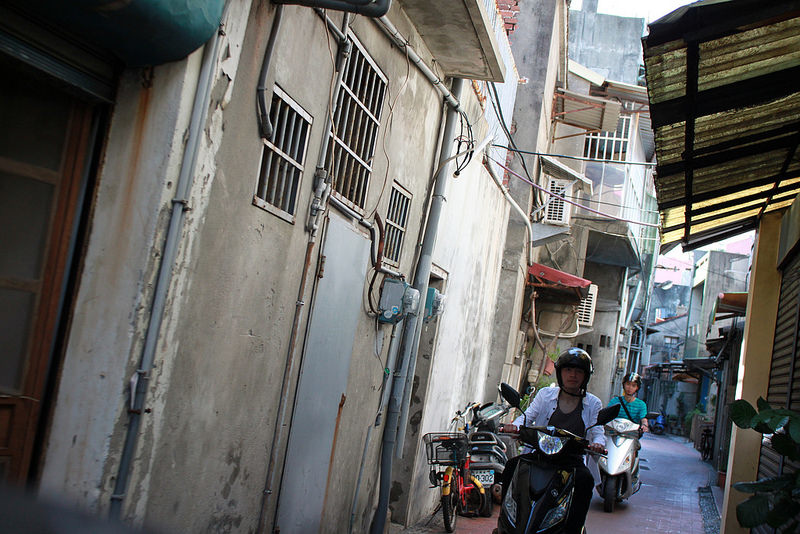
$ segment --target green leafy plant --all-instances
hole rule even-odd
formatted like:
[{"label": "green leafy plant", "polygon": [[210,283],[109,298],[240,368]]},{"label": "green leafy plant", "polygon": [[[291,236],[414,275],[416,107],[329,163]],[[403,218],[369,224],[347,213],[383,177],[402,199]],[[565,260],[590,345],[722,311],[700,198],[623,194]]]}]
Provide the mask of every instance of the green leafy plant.
[{"label": "green leafy plant", "polygon": [[[800,510],[800,472],[789,472],[776,477],[770,477],[751,482],[739,482],[732,485],[736,490],[752,495],[736,507],[737,521],[742,527],[751,528],[766,524],[783,532],[797,532],[800,522],[797,511]],[[773,449],[787,459],[793,461],[800,461],[800,412],[786,409],[773,409],[765,399],[759,397],[756,410],[748,401],[740,399],[733,402],[730,407],[730,418],[739,428],[752,429],[764,435],[771,435],[770,441]]]}]

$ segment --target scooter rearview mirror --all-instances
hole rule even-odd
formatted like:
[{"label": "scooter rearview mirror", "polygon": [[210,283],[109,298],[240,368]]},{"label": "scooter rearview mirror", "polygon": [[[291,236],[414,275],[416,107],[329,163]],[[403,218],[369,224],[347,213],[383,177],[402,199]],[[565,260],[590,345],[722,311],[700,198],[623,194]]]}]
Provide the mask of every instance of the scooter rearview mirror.
[{"label": "scooter rearview mirror", "polygon": [[502,397],[512,406],[518,409],[520,408],[521,399],[519,393],[512,387],[506,383],[501,383],[499,386],[499,390]]},{"label": "scooter rearview mirror", "polygon": [[611,421],[617,417],[620,411],[621,406],[618,404],[601,409],[598,413],[597,421],[595,426],[603,425]]}]

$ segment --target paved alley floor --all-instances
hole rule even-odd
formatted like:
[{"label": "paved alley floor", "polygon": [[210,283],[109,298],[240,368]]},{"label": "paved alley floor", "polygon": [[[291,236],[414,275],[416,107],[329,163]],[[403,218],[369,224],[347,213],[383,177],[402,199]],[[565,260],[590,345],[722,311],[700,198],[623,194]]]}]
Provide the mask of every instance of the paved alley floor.
[{"label": "paved alley floor", "polygon": [[[704,525],[700,507],[698,488],[708,486],[711,472],[708,464],[701,461],[699,453],[682,437],[645,435],[642,441],[641,459],[643,487],[631,499],[617,504],[614,513],[604,513],[602,500],[595,492],[586,523],[587,533],[644,534],[650,533],[669,534],[705,534]],[[487,518],[473,518],[459,517],[455,532],[466,534],[490,534],[496,525],[499,506],[495,504],[493,517]],[[412,527],[400,530],[396,526],[389,532],[407,534],[423,534],[444,532],[441,511]]]}]

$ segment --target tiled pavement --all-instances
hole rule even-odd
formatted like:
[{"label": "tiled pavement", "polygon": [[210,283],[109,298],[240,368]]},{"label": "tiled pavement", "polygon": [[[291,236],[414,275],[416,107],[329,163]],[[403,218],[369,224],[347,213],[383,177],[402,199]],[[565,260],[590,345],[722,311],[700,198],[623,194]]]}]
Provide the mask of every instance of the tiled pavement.
[{"label": "tiled pavement", "polygon": [[[602,501],[595,492],[586,523],[587,532],[593,533],[638,534],[656,533],[663,534],[704,534],[704,528],[699,505],[698,487],[708,486],[711,474],[709,465],[700,460],[700,455],[685,439],[671,436],[659,436],[645,435],[642,441],[642,474],[643,486],[630,500],[618,503],[614,513],[608,514],[603,512]],[[471,534],[490,534],[495,527],[499,507],[495,505],[493,518],[458,518],[456,533]],[[440,512],[416,525],[402,530],[396,527],[389,530],[393,534],[423,534],[444,532]]]}]

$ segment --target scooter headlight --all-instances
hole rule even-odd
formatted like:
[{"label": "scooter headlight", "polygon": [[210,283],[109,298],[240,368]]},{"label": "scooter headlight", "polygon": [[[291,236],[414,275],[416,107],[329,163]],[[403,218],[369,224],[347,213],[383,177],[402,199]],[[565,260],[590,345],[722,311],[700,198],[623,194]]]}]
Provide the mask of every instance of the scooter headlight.
[{"label": "scooter headlight", "polygon": [[539,431],[538,436],[538,449],[545,454],[550,455],[556,454],[562,450],[566,440],[564,439],[549,435]]},{"label": "scooter headlight", "polygon": [[564,496],[558,504],[547,513],[538,531],[538,532],[542,532],[562,521],[566,518],[571,502],[572,492],[570,492]]}]

